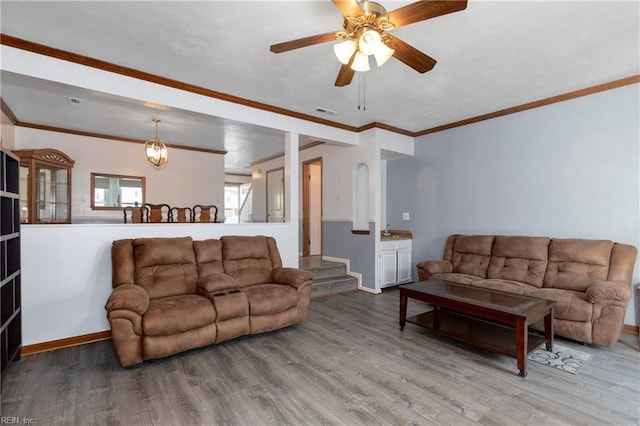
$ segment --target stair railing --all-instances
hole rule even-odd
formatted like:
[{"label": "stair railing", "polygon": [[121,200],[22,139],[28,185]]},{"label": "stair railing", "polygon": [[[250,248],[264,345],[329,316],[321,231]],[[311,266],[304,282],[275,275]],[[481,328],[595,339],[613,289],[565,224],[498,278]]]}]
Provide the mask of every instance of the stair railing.
[{"label": "stair railing", "polygon": [[243,210],[252,191],[253,184],[251,183],[249,186],[249,188],[246,195],[245,196],[243,201],[242,201],[240,209],[238,211],[238,223],[241,223],[242,219],[242,214]]}]

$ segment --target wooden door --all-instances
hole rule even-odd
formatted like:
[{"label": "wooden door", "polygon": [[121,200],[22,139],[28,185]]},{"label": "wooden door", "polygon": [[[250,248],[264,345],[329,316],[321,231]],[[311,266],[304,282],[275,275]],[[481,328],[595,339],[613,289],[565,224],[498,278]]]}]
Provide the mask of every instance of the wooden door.
[{"label": "wooden door", "polygon": [[303,163],[303,245],[302,250],[303,256],[318,255],[322,255],[322,158],[307,161]]}]

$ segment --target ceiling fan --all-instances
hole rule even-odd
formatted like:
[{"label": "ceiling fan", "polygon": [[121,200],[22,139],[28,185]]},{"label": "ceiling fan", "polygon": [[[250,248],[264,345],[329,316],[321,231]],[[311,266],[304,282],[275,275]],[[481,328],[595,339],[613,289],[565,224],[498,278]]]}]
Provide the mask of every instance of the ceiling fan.
[{"label": "ceiling fan", "polygon": [[369,56],[374,56],[379,67],[391,57],[394,57],[420,73],[425,73],[435,66],[436,60],[423,53],[400,39],[389,34],[390,30],[425,20],[466,9],[467,0],[421,0],[388,12],[381,4],[372,1],[364,0],[359,2],[355,0],[333,0],[334,4],[344,16],[343,30],[324,33],[272,45],[270,51],[276,53],[280,53],[300,48],[337,40],[343,41],[334,45],[334,52],[342,64],[334,86],[345,86],[350,84],[356,71],[363,72],[369,70]]}]

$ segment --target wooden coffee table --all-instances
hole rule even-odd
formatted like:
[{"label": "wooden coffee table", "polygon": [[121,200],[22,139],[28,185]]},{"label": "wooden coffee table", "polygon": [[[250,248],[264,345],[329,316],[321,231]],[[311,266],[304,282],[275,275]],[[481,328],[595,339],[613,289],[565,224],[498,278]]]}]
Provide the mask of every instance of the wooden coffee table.
[{"label": "wooden coffee table", "polygon": [[[526,355],[545,341],[547,350],[551,351],[553,347],[553,311],[554,301],[436,280],[428,280],[422,282],[399,286],[400,292],[400,313],[399,320],[400,330],[403,330],[407,322],[418,325],[439,333],[473,345],[482,349],[516,358],[520,377],[526,377]],[[407,318],[407,303],[410,298],[431,304],[434,310]],[[545,337],[529,333],[528,326],[544,317]]]}]

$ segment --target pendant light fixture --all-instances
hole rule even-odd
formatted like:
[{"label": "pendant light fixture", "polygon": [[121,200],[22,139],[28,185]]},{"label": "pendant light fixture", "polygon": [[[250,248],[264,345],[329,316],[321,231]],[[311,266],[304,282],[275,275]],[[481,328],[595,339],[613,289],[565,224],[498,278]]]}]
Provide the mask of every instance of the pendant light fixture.
[{"label": "pendant light fixture", "polygon": [[145,144],[145,154],[148,161],[157,169],[159,169],[166,165],[168,161],[168,150],[165,142],[158,138],[158,124],[161,120],[155,118],[152,120],[155,124],[155,138],[148,140]]}]

